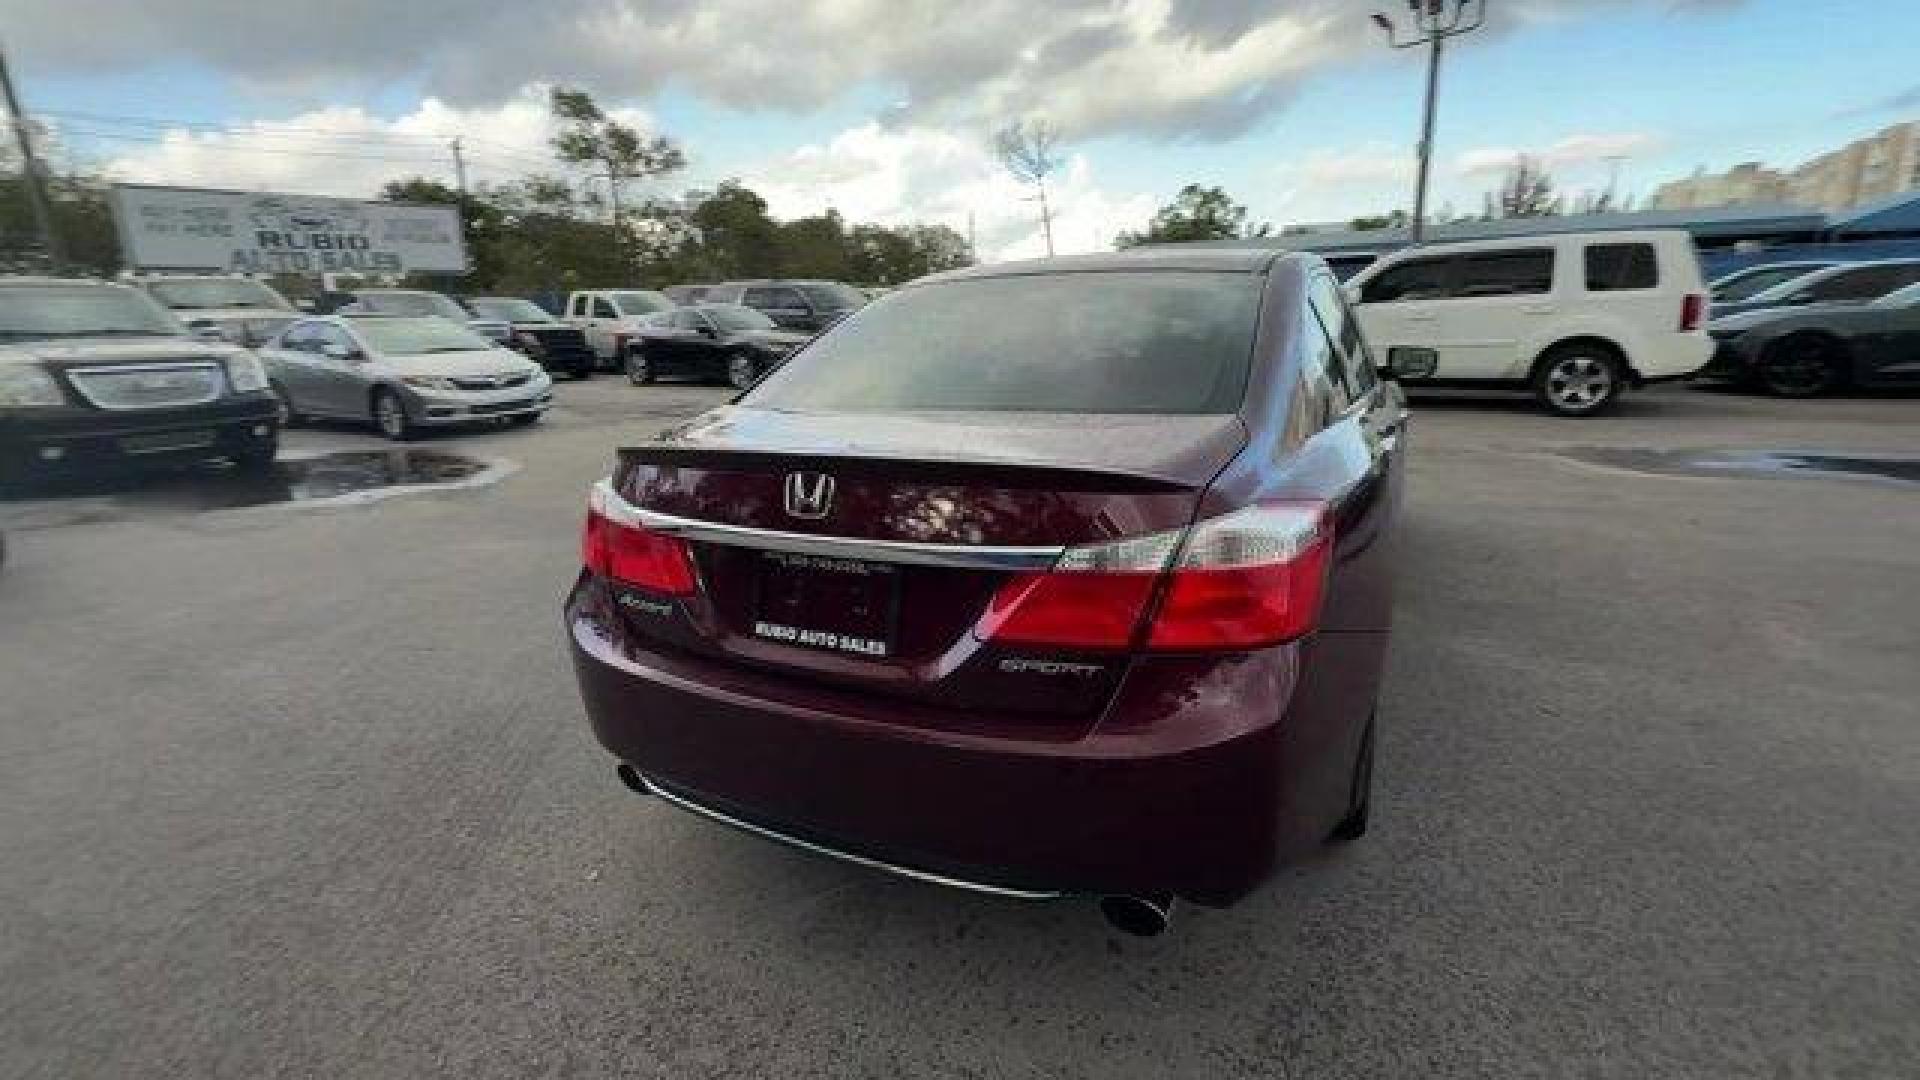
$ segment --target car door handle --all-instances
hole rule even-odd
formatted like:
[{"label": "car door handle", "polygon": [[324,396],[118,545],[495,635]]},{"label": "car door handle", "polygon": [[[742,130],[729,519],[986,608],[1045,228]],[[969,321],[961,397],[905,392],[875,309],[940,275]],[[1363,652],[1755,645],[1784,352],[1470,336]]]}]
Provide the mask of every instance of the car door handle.
[{"label": "car door handle", "polygon": [[1439,317],[1435,314],[1428,313],[1426,314],[1409,314],[1405,316],[1405,321],[1409,323],[1427,323],[1436,322]]},{"label": "car door handle", "polygon": [[1555,309],[1552,305],[1526,305],[1521,308],[1522,313],[1533,315],[1552,315]]}]

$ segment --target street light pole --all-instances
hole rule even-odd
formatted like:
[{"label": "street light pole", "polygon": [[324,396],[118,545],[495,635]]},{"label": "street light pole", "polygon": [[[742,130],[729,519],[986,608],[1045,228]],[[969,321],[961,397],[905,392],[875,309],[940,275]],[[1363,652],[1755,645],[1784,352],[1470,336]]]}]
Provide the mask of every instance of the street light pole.
[{"label": "street light pole", "polygon": [[1417,174],[1410,234],[1412,243],[1419,244],[1425,237],[1426,212],[1439,80],[1444,44],[1447,39],[1476,31],[1484,22],[1486,0],[1407,0],[1413,23],[1412,36],[1402,40],[1393,22],[1386,14],[1375,12],[1371,20],[1385,31],[1390,48],[1405,49],[1426,45],[1429,51],[1422,131],[1417,153]]}]

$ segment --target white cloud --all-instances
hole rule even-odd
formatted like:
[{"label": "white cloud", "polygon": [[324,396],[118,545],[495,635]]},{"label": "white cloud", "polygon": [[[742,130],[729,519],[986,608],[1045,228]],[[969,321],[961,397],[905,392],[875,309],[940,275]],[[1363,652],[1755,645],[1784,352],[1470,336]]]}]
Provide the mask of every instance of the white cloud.
[{"label": "white cloud", "polygon": [[1654,153],[1664,145],[1661,136],[1647,132],[1619,132],[1615,133],[1583,133],[1566,136],[1543,148],[1480,147],[1467,150],[1455,157],[1452,164],[1454,174],[1467,177],[1503,175],[1522,154],[1532,157],[1551,169],[1594,165],[1613,157],[1630,158]]},{"label": "white cloud", "polygon": [[[578,83],[609,99],[636,99],[673,84],[730,107],[804,113],[828,105],[859,85],[899,87],[913,122],[982,125],[1044,110],[1071,136],[1130,134],[1169,140],[1212,141],[1236,137],[1284,105],[1304,78],[1356,56],[1380,56],[1378,35],[1352,0],[825,0],[551,0],[535,9],[484,0],[331,0],[321,7],[226,0],[89,0],[85,19],[47,0],[0,0],[0,20],[14,49],[41,69],[79,73],[161,62],[206,66],[250,88],[312,102],[415,80],[440,99],[458,107],[494,106],[527,83]],[[1487,36],[1533,22],[1627,4],[1631,0],[1514,0],[1486,31]]]},{"label": "white cloud", "polygon": [[[981,257],[988,260],[1044,256],[1045,239],[1032,189],[1010,178],[981,140],[927,127],[883,125],[875,121],[842,132],[824,144],[809,145],[743,172],[741,180],[768,200],[770,212],[779,218],[815,214],[831,207],[851,221],[887,224],[940,223],[966,234],[970,214]],[[1107,249],[1118,231],[1142,226],[1157,206],[1147,194],[1107,192],[1096,183],[1087,159],[1075,154],[1047,186],[1057,253]]]},{"label": "white cloud", "polygon": [[[450,142],[462,137],[470,185],[510,181],[532,172],[560,173],[548,143],[554,128],[543,85],[526,86],[498,106],[461,109],[429,97],[409,113],[391,119],[379,118],[357,108],[331,108],[302,113],[281,121],[260,121],[217,130],[176,128],[157,133],[155,142],[106,157],[105,170],[113,177],[124,181],[291,191],[365,198],[389,180],[416,175],[451,183],[456,179]],[[651,129],[651,117],[640,109],[611,110],[615,118],[644,131]]]}]

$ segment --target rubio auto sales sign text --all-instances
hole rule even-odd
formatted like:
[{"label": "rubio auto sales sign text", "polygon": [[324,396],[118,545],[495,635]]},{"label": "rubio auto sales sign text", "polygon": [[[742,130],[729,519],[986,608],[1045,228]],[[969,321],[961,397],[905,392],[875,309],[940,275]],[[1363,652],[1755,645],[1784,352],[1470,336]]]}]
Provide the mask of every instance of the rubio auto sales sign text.
[{"label": "rubio auto sales sign text", "polygon": [[468,268],[457,210],[449,206],[401,204],[215,190],[116,185],[113,206],[127,259],[137,268],[249,273],[335,273],[396,274],[408,272],[463,273]]}]

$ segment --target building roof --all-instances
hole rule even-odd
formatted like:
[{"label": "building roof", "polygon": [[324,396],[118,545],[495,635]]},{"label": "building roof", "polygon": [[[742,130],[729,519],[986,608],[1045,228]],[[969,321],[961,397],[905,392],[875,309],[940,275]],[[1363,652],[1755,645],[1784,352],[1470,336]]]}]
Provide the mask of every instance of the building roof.
[{"label": "building roof", "polygon": [[1838,234],[1855,234],[1920,232],[1920,190],[1909,190],[1833,215],[1828,225],[1831,231]]},{"label": "building roof", "polygon": [[[1727,238],[1822,232],[1827,226],[1827,216],[1817,209],[1788,205],[1747,205],[1715,208],[1655,210],[1623,213],[1459,221],[1442,224],[1428,231],[1430,242],[1449,242],[1589,231],[1683,229],[1698,237]],[[1314,232],[1239,240],[1207,241],[1181,246],[1227,248],[1291,248],[1324,254],[1378,252],[1396,249],[1411,242],[1408,228],[1378,230]]]}]

